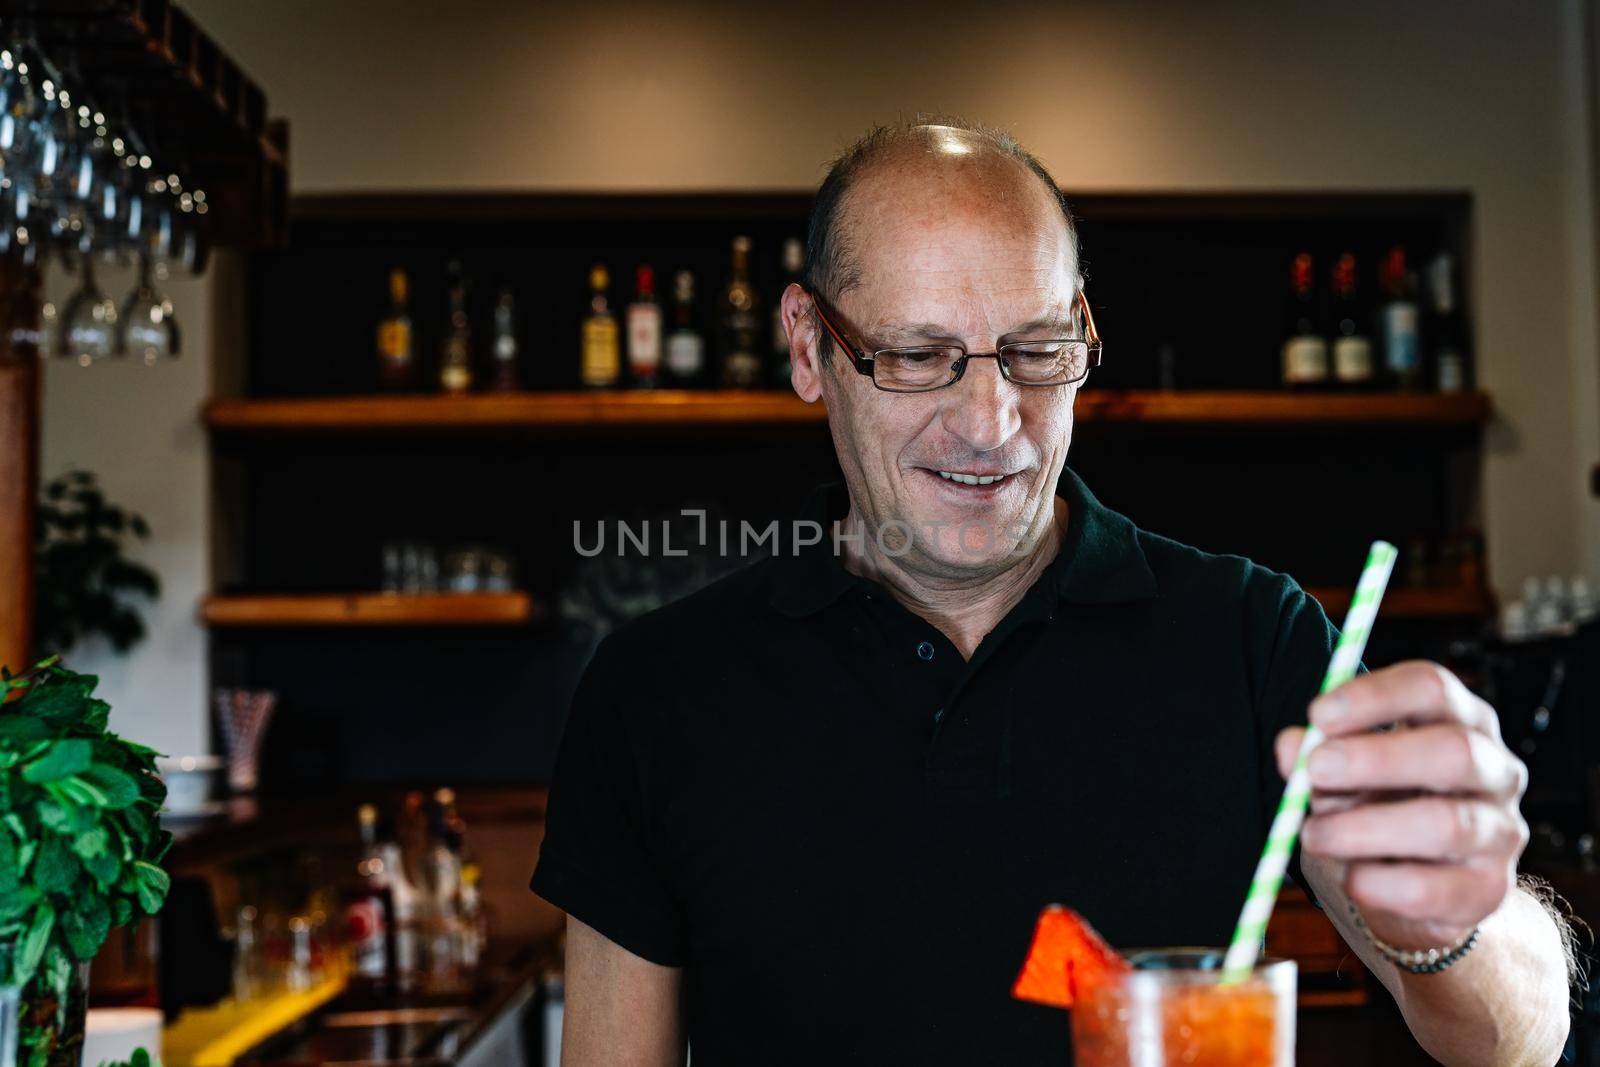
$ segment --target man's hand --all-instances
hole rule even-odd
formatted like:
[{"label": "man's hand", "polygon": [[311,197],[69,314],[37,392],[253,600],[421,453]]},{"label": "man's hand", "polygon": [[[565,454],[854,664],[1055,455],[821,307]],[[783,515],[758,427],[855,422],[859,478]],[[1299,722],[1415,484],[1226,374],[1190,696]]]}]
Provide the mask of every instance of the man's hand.
[{"label": "man's hand", "polygon": [[[1311,812],[1300,835],[1304,854],[1331,862],[1345,891],[1375,936],[1402,949],[1424,949],[1452,945],[1499,908],[1515,883],[1517,863],[1529,836],[1518,806],[1527,782],[1526,766],[1503,744],[1495,711],[1440,665],[1411,661],[1361,676],[1312,702],[1309,717],[1328,737],[1310,756]],[[1287,778],[1305,731],[1292,727],[1277,736],[1276,754],[1280,772]],[[1372,732],[1393,723],[1397,729]]]}]

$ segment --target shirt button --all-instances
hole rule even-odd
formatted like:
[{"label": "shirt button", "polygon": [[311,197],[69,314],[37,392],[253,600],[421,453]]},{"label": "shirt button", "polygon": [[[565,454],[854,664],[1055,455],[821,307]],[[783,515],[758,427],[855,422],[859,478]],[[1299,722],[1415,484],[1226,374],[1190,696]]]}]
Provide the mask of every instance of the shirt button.
[{"label": "shirt button", "polygon": [[919,658],[925,661],[930,661],[933,659],[935,652],[934,646],[928,641],[923,641],[917,646],[916,651]]}]

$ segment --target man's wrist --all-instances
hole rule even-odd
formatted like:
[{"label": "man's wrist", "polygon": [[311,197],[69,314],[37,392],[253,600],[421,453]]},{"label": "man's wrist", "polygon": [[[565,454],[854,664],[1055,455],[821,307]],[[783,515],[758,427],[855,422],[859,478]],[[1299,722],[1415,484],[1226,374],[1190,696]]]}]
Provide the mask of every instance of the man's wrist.
[{"label": "man's wrist", "polygon": [[1449,944],[1421,949],[1407,949],[1392,945],[1380,938],[1372,932],[1358,908],[1351,902],[1349,909],[1352,922],[1382,957],[1401,970],[1414,975],[1435,974],[1447,969],[1469,953],[1476,944],[1480,933],[1480,927],[1476,926]]}]

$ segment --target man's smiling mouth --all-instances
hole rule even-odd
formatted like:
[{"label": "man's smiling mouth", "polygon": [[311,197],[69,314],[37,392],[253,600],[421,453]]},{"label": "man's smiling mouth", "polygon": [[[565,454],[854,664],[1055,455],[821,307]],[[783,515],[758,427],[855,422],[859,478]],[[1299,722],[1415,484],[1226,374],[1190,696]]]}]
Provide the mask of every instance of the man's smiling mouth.
[{"label": "man's smiling mouth", "polygon": [[1003,474],[986,474],[982,475],[955,471],[937,470],[936,473],[943,479],[957,482],[968,485],[988,485],[1000,482],[1009,475]]}]

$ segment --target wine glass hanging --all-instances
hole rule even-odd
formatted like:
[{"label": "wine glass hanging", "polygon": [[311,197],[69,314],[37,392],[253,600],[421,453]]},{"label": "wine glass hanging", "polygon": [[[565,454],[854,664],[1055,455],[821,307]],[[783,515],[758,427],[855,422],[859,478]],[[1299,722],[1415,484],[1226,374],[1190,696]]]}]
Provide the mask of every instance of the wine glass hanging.
[{"label": "wine glass hanging", "polygon": [[[198,273],[206,260],[204,217],[210,208],[205,191],[183,175],[184,162],[160,153],[154,115],[140,128],[130,113],[110,114],[89,97],[84,80],[55,66],[30,35],[0,36],[0,255],[15,255],[26,264],[42,266],[53,257],[76,274],[80,282],[64,309],[45,304],[38,352],[88,366],[100,360],[134,357],[150,365],[180,354],[172,301],[155,288],[175,271]],[[95,284],[96,264],[137,268],[137,280],[120,305]]]}]

